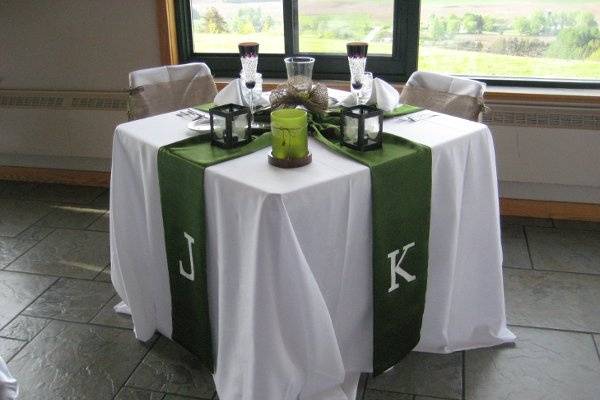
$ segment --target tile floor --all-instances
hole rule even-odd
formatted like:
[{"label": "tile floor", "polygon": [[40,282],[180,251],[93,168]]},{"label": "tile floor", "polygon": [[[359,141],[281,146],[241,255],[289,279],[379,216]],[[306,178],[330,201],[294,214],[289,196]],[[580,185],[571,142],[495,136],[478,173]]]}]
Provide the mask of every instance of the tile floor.
[{"label": "tile floor", "polygon": [[[196,363],[194,357],[177,345],[159,336],[144,344],[134,340],[131,319],[111,312],[118,299],[110,283],[108,232],[108,191],[96,188],[0,181],[0,353],[20,383],[22,400],[87,399],[152,400],[212,399],[217,397],[210,375]],[[448,355],[412,353],[400,364],[380,377],[361,379],[360,397],[365,400],[429,400],[433,399],[504,400],[600,400],[600,223],[504,218],[502,232],[503,236],[507,317],[512,329],[519,337],[516,345],[462,352]]]}]

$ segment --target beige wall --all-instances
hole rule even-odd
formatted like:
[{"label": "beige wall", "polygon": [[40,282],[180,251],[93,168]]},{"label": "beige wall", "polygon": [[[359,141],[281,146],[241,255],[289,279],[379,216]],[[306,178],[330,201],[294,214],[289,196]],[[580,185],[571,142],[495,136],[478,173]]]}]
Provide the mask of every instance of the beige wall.
[{"label": "beige wall", "polygon": [[600,203],[600,131],[577,129],[561,129],[503,126],[489,126],[494,137],[501,196],[510,198],[592,203]]},{"label": "beige wall", "polygon": [[124,90],[127,86],[127,73],[132,70],[158,65],[160,61],[156,12],[156,0],[0,0],[0,87],[7,88],[110,90]]},{"label": "beige wall", "polygon": [[488,104],[490,110],[483,119],[488,123],[494,138],[501,196],[509,198],[592,203],[600,203],[600,104],[592,98],[587,102],[571,103],[566,98],[559,102],[548,102],[542,103],[534,99],[526,101],[501,101]]},{"label": "beige wall", "polygon": [[[0,0],[0,89],[77,91],[97,91],[120,92],[127,90],[129,71],[160,65],[156,8],[156,0]],[[109,165],[113,131],[116,125],[126,120],[126,111],[85,110],[17,109],[0,107],[0,165],[17,165],[61,168],[104,169]]]}]

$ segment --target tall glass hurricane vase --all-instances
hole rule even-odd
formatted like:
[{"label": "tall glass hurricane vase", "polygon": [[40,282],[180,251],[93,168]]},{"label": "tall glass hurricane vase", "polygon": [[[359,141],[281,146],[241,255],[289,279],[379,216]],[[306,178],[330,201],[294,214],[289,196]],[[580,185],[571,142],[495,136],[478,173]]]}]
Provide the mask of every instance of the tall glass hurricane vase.
[{"label": "tall glass hurricane vase", "polygon": [[351,42],[347,44],[347,52],[350,71],[351,79],[351,90],[356,99],[356,104],[359,104],[361,90],[363,86],[363,80],[365,72],[367,58],[368,44],[364,42]]},{"label": "tall glass hurricane vase", "polygon": [[246,42],[238,44],[242,69],[241,74],[242,80],[246,87],[250,92],[250,100],[249,105],[251,114],[252,122],[254,118],[254,89],[256,85],[258,60],[259,44],[255,42]]},{"label": "tall glass hurricane vase", "polygon": [[288,83],[289,84],[298,90],[304,92],[309,91],[312,87],[312,76],[315,59],[311,57],[299,56],[294,57],[289,57],[284,59],[287,73]]}]

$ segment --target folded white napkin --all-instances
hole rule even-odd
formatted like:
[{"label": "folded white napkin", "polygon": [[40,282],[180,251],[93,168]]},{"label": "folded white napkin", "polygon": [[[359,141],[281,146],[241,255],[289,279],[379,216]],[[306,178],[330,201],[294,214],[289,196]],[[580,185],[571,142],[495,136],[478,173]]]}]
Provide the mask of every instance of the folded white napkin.
[{"label": "folded white napkin", "polygon": [[[215,105],[234,104],[248,106],[250,101],[249,90],[244,87],[243,89],[240,78],[236,78],[227,85],[215,96],[214,101]],[[265,94],[257,91],[252,91],[255,107],[262,106],[269,106],[269,101]],[[245,97],[244,93],[249,93]]]},{"label": "folded white napkin", "polygon": [[12,376],[8,370],[8,367],[0,355],[0,400],[13,400],[17,398],[19,391],[18,385],[16,380]]},{"label": "folded white napkin", "polygon": [[[399,99],[400,95],[395,88],[380,78],[375,78],[373,81],[373,85],[370,99],[368,100],[366,104],[371,105],[377,105],[378,108],[387,111],[391,111],[399,105]],[[356,98],[353,94],[349,94],[341,103],[343,106],[348,107],[356,105]]]}]

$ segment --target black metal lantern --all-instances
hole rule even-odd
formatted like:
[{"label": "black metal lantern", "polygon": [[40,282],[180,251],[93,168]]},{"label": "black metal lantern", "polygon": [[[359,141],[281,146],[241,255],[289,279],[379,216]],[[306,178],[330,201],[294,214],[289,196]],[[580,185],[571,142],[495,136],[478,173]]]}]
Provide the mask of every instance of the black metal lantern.
[{"label": "black metal lantern", "polygon": [[341,144],[356,150],[363,151],[377,149],[382,147],[383,115],[383,111],[371,106],[360,105],[347,108],[342,111],[341,132]]},{"label": "black metal lantern", "polygon": [[211,130],[210,129],[211,140],[214,145],[224,148],[231,148],[240,146],[252,141],[251,132],[251,115],[248,107],[232,104],[221,105],[209,109]]}]

